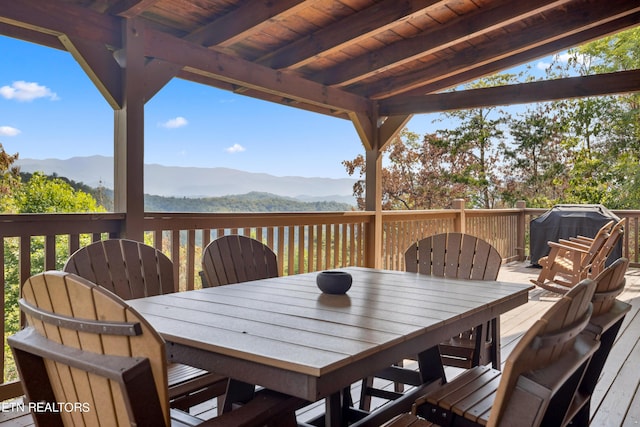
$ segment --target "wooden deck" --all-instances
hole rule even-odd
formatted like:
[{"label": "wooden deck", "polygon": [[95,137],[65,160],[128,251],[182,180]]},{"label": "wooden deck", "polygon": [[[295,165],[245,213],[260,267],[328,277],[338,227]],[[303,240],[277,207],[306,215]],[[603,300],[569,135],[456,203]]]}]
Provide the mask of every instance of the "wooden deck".
[{"label": "wooden deck", "polygon": [[[640,269],[629,269],[626,288],[620,298],[633,306],[626,318],[592,398],[592,426],[631,426],[640,424],[640,371],[637,367],[640,355]],[[557,299],[556,295],[535,288],[530,294],[530,302],[506,314],[501,317],[502,351],[502,361],[504,361],[518,340],[530,325]],[[528,267],[528,263],[514,263],[503,266],[498,280],[527,283],[530,278],[537,276],[539,270]],[[11,409],[6,403],[0,407],[0,423],[1,427],[26,426],[33,425],[31,417]],[[205,403],[193,409],[193,413],[204,418],[216,415],[214,403]],[[322,404],[316,404],[302,410],[299,414],[299,420],[306,421],[324,410]],[[449,367],[446,375],[454,376],[460,371]],[[359,395],[358,385],[354,385],[354,397]]]}]

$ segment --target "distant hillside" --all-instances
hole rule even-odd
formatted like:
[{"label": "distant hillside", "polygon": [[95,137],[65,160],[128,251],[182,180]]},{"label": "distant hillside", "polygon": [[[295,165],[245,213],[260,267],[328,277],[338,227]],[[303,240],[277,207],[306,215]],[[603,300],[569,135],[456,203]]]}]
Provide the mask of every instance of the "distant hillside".
[{"label": "distant hillside", "polygon": [[291,198],[280,197],[275,195],[266,193],[254,192],[242,195],[234,195],[210,198],[182,198],[145,195],[145,210],[149,212],[205,212],[209,213],[220,212],[298,212],[321,211],[347,211],[352,210],[353,206],[343,203],[328,201],[304,202]]},{"label": "distant hillside", "polygon": [[[260,173],[254,173],[226,168],[171,167],[153,164],[145,166],[145,194],[169,197],[216,197],[257,192],[312,201],[335,201],[355,205],[352,191],[355,180],[351,179],[312,178],[287,176],[281,177]],[[33,159],[20,159],[15,163],[24,172],[40,171],[46,174],[63,176],[73,181],[81,182],[92,187],[100,187],[113,188],[113,158],[102,156],[92,156],[90,157],[76,157],[64,160],[54,159],[39,160]]]},{"label": "distant hillside", "polygon": [[[232,195],[219,197],[205,198],[167,197],[144,194],[144,209],[148,212],[200,212],[205,213],[228,212],[280,212],[349,211],[353,209],[352,205],[344,203],[329,201],[302,201],[292,198],[283,197],[266,193],[253,192],[242,195]],[[109,211],[113,211],[113,191],[105,188],[94,188],[61,176],[56,175],[48,177],[61,179],[77,190],[90,194],[103,206]],[[26,182],[31,178],[31,173],[21,172],[22,181]]]}]

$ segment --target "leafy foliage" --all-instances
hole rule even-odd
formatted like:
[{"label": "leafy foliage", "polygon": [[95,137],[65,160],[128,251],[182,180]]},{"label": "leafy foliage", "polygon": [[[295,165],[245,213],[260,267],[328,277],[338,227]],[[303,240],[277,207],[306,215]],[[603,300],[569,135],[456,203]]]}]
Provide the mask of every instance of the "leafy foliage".
[{"label": "leafy foliage", "polygon": [[[528,106],[524,112],[512,117],[505,110],[480,108],[443,113],[440,117],[455,122],[453,126],[425,136],[421,145],[419,136],[405,130],[383,151],[382,191],[385,209],[426,209],[447,207],[453,197],[463,197],[470,202],[470,206],[484,208],[513,206],[517,200],[525,200],[529,207],[548,207],[560,203],[601,203],[613,209],[639,209],[640,202],[640,94],[630,94],[574,99]],[[565,63],[557,62],[548,69],[548,77],[553,78],[636,69],[640,69],[640,29],[635,28],[569,51],[570,60]],[[480,88],[510,83],[517,78],[512,75],[497,75],[473,83],[467,88]],[[362,155],[353,160],[343,162],[348,173],[364,175],[366,164]],[[361,179],[353,189],[362,209],[365,191],[364,183]],[[425,196],[436,191],[440,192],[438,198]],[[532,81],[534,77],[524,74],[524,81]]]}]

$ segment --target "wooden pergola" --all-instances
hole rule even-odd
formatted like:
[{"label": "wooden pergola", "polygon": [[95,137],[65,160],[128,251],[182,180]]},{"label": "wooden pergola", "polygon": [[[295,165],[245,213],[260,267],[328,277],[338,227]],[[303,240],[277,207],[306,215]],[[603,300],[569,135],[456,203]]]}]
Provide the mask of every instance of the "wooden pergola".
[{"label": "wooden pergola", "polygon": [[640,91],[640,70],[456,92],[443,91],[514,66],[640,25],[640,3],[636,0],[546,0],[524,1],[494,0],[191,0],[0,0],[0,34],[71,52],[114,110],[115,211],[126,213],[124,236],[142,240],[144,212],[143,197],[144,123],[145,103],[175,77],[258,98],[352,121],[367,153],[366,205],[377,217],[370,225],[367,253],[373,267],[379,260],[382,229],[380,224],[381,200],[381,150],[414,114],[495,105],[501,105]]}]

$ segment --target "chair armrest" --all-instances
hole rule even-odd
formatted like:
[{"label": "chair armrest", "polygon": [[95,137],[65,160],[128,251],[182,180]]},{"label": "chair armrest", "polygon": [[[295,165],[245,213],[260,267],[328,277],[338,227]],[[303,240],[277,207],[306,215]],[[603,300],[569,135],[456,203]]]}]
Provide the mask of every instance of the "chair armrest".
[{"label": "chair armrest", "polygon": [[567,243],[572,243],[567,241],[553,242],[551,241],[547,244],[552,248],[562,249],[570,251],[576,251],[582,253],[587,253],[589,252],[589,248],[583,245],[575,244],[569,244]]},{"label": "chair armrest", "polygon": [[586,249],[584,250],[589,250],[591,246],[591,244],[587,244],[582,242],[570,240],[562,239],[558,240],[561,244],[577,248]]}]

